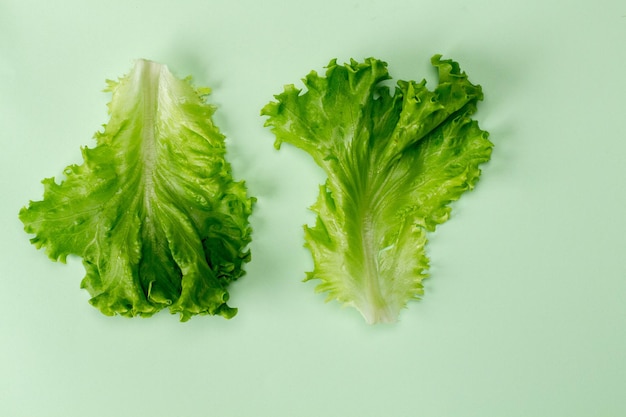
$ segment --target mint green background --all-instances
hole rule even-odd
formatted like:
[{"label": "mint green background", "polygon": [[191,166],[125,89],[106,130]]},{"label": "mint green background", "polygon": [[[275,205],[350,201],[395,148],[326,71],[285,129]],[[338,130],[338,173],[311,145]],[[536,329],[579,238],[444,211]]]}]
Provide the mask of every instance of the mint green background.
[{"label": "mint green background", "polygon": [[[0,322],[0,416],[75,416],[394,417],[411,416],[626,416],[626,215],[626,122],[626,3],[617,0],[571,1],[415,1],[404,0],[231,1],[62,1],[5,0],[0,3]],[[67,164],[80,161],[79,146],[92,145],[91,135],[107,121],[105,79],[122,76],[140,56],[166,63],[174,73],[215,89],[209,100],[218,106],[216,121],[226,135],[235,176],[248,182],[250,192],[259,199],[252,221],[255,232],[248,275],[232,287],[231,300],[241,310],[233,320],[200,316],[184,324],[165,312],[150,319],[107,318],[90,306],[79,284],[84,272],[79,260],[53,264],[30,244],[16,216],[21,206],[42,196],[41,178],[59,175]],[[455,204],[453,218],[430,237],[431,277],[426,283],[426,298],[409,306],[394,326],[367,326],[356,311],[324,303],[324,295],[313,293],[314,283],[300,283],[313,261],[303,246],[302,224],[314,220],[307,207],[314,202],[323,175],[306,154],[287,145],[278,153],[258,111],[287,83],[296,82],[313,68],[319,71],[334,56],[341,62],[373,56],[387,61],[394,78],[434,80],[428,58],[437,52],[458,60],[473,81],[483,85],[486,97],[476,116],[497,146],[476,190]]]}]

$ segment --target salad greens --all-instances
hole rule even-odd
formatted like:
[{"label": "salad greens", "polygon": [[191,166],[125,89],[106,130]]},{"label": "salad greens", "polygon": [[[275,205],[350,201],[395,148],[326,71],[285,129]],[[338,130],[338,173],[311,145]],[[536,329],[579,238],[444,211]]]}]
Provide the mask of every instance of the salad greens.
[{"label": "salad greens", "polygon": [[423,296],[423,283],[429,263],[425,251],[428,233],[450,216],[450,203],[475,186],[481,172],[478,166],[490,159],[492,143],[471,117],[483,95],[480,86],[472,84],[456,62],[442,59],[438,54],[431,59],[438,72],[438,85],[430,92],[425,82],[399,81],[393,95],[383,81],[390,79],[386,63],[372,58],[343,65],[331,60],[324,77],[312,71],[304,79],[306,93],[290,85],[261,111],[276,137],[276,148],[287,142],[309,153],[328,176],[312,209],[317,215],[315,226],[305,226],[305,239],[314,259],[314,269],[305,279],[319,279],[318,291],[327,292],[329,298],[358,309],[368,323],[394,322],[409,300]]},{"label": "salad greens", "polygon": [[247,247],[252,235],[248,220],[255,198],[248,198],[245,183],[233,181],[230,164],[225,159],[224,137],[211,120],[215,109],[203,100],[210,90],[193,88],[189,79],[182,80],[173,76],[165,65],[139,59],[130,73],[117,81],[109,81],[108,91],[113,95],[109,105],[110,121],[95,137],[98,146],[82,149],[84,164],[68,166],[64,171],[66,178],[58,184],[52,177],[44,180],[44,198],[22,209],[19,215],[27,232],[36,235],[30,241],[39,248],[44,246],[50,259],[65,262],[68,254],[82,257],[86,273],[81,285],[93,296],[89,302],[107,315],[149,316],[166,307],[184,321],[197,314],[215,314],[230,318],[237,310],[228,306],[227,285],[244,274],[243,265],[251,258]]}]

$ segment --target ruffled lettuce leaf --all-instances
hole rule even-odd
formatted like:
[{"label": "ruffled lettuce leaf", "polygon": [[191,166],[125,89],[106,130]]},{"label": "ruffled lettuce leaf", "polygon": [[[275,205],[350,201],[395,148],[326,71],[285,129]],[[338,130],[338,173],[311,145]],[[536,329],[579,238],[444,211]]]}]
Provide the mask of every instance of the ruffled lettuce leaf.
[{"label": "ruffled lettuce leaf", "polygon": [[81,257],[86,270],[82,285],[91,295],[90,303],[106,315],[149,316],[166,307],[173,313],[179,313],[182,322],[197,314],[221,315],[230,319],[237,310],[227,305],[229,284],[244,274],[243,265],[251,258],[247,247],[252,235],[248,221],[254,199],[248,198],[245,183],[233,181],[230,164],[225,159],[225,139],[213,122],[214,107],[204,101],[209,89],[195,89],[188,79],[182,80],[173,76],[166,66],[148,60],[138,60],[130,73],[117,81],[109,81],[108,91],[113,95],[109,105],[110,121],[96,136],[97,146],[82,149],[84,164],[67,166],[64,180],[59,184],[52,178],[44,179],[44,200],[31,202],[18,213],[27,232],[36,235],[30,241],[39,248],[44,247],[49,258],[64,262],[69,254]]},{"label": "ruffled lettuce leaf", "polygon": [[450,216],[450,203],[475,186],[481,172],[479,166],[490,159],[492,144],[485,133],[471,117],[483,95],[480,86],[472,84],[456,62],[442,59],[438,54],[431,59],[438,73],[438,84],[431,92],[425,82],[399,81],[393,94],[383,81],[390,79],[386,63],[373,58],[343,65],[331,60],[324,77],[312,72],[304,78],[305,93],[291,84],[261,111],[276,137],[275,145],[278,150],[283,142],[294,145],[310,154],[328,176],[312,209],[318,215],[314,226],[305,226],[305,239],[314,259],[314,270],[306,278],[320,280],[316,290],[328,293],[328,298],[358,309],[368,323],[394,322],[409,300],[421,298],[429,262],[424,250],[429,233]]}]

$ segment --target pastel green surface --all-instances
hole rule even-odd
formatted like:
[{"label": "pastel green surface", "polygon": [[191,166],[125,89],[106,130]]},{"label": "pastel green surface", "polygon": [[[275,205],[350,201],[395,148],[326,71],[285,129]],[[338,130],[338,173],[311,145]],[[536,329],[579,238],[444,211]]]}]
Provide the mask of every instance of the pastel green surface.
[{"label": "pastel green surface", "polygon": [[[299,416],[626,416],[623,394],[626,389],[626,265],[622,260],[626,242],[624,159],[626,126],[622,121],[626,86],[620,77],[626,70],[626,6],[618,0],[564,3],[555,1],[495,2],[333,1],[185,1],[42,2],[9,0],[0,4],[0,178],[2,234],[0,238],[0,416],[125,416],[152,415],[266,417]],[[79,259],[68,257],[68,264],[54,263],[30,244],[17,215],[21,207],[43,194],[42,178],[61,175],[63,167],[81,161],[80,146],[93,146],[92,136],[107,119],[105,79],[124,75],[138,57],[165,63],[177,77],[193,76],[196,85],[214,89],[208,101],[217,107],[213,120],[224,135],[234,177],[243,180],[258,201],[250,222],[254,230],[248,273],[229,288],[231,304],[240,310],[234,318],[198,316],[185,323],[164,312],[147,319],[104,316],[88,304],[89,294],[79,287],[84,271]],[[387,61],[393,79],[436,79],[428,59],[437,52],[456,60],[486,94],[475,116],[496,147],[476,189],[455,203],[451,218],[430,237],[431,278],[424,281],[424,297],[401,312],[399,323],[369,327],[355,311],[324,303],[325,295],[314,293],[315,282],[301,282],[314,263],[303,245],[302,224],[313,224],[315,216],[308,210],[326,177],[309,156],[286,143],[279,153],[272,146],[274,138],[258,112],[286,84],[337,57],[339,63],[373,57]]]}]

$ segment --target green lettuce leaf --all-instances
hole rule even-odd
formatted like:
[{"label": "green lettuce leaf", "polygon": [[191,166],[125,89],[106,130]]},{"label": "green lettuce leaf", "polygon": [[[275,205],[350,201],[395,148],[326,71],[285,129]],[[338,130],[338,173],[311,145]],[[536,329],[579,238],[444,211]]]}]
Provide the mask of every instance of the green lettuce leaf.
[{"label": "green lettuce leaf", "polygon": [[84,163],[65,168],[65,179],[59,184],[52,177],[44,180],[44,198],[22,209],[19,214],[27,232],[36,235],[30,241],[39,248],[44,246],[50,259],[65,262],[68,255],[80,256],[87,272],[81,284],[91,295],[90,303],[107,315],[149,316],[166,307],[184,321],[197,314],[216,314],[231,318],[237,310],[228,306],[227,285],[244,274],[243,265],[251,258],[247,247],[251,237],[248,219],[255,199],[247,197],[245,183],[233,181],[230,164],[225,160],[225,139],[211,120],[215,108],[204,101],[209,89],[194,89],[188,79],[182,80],[173,76],[165,65],[139,59],[130,73],[117,81],[108,81],[112,99],[109,105],[110,121],[96,136],[97,147],[81,149]]},{"label": "green lettuce leaf", "polygon": [[306,93],[290,85],[261,111],[276,137],[275,148],[287,142],[309,153],[328,176],[312,209],[317,215],[315,226],[305,226],[305,239],[314,259],[314,269],[306,278],[319,280],[318,291],[327,292],[329,298],[358,309],[368,323],[394,322],[409,300],[420,298],[429,263],[425,251],[427,234],[449,218],[451,203],[476,184],[480,174],[479,166],[490,159],[492,143],[471,117],[483,96],[480,86],[472,84],[456,62],[436,56],[431,61],[438,72],[438,85],[430,92],[425,82],[399,81],[393,95],[383,81],[390,79],[386,63],[373,58],[340,66],[331,60],[324,77],[312,71],[304,80]]}]

